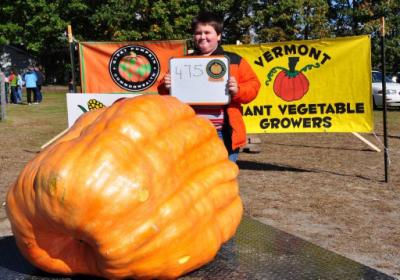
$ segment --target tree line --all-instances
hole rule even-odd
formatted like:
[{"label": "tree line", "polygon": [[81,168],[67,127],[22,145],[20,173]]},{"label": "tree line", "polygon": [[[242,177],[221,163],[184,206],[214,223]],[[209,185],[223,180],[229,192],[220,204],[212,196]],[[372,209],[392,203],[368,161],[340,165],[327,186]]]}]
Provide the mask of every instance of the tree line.
[{"label": "tree line", "polygon": [[259,43],[339,37],[366,34],[370,34],[372,41],[372,64],[375,69],[380,67],[379,29],[381,16],[386,18],[386,63],[388,72],[396,73],[400,71],[400,0],[373,1],[345,0],[285,0],[277,1],[255,0],[223,0],[217,1],[199,0],[27,0],[1,0],[0,5],[0,45],[12,45],[23,49],[34,55],[48,72],[61,76],[70,68],[66,31],[68,24],[72,26],[75,39],[79,41],[131,41],[185,39],[191,39],[191,20],[200,10],[207,10],[222,14],[224,21],[223,44],[234,44],[238,40],[244,43]]}]

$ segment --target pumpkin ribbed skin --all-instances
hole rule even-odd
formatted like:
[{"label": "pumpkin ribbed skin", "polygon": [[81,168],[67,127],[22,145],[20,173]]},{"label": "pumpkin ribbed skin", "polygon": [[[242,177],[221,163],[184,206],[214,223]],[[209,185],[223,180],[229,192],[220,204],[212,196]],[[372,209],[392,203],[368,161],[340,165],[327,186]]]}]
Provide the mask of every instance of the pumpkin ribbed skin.
[{"label": "pumpkin ribbed skin", "polygon": [[303,73],[299,73],[294,77],[290,77],[285,71],[281,71],[277,76],[275,80],[273,88],[276,95],[285,101],[295,101],[301,99],[307,92],[309,88],[309,82]]},{"label": "pumpkin ribbed skin", "polygon": [[210,122],[197,116],[190,107],[169,96],[145,95],[122,100],[109,107],[91,111],[83,115],[65,135],[40,153],[26,165],[15,184],[10,188],[7,198],[7,211],[18,247],[31,263],[48,272],[66,274],[87,274],[116,279],[129,277],[140,278],[173,278],[195,269],[212,260],[223,242],[233,236],[240,221],[242,213],[242,203],[238,194],[238,167],[228,160],[227,152]]}]

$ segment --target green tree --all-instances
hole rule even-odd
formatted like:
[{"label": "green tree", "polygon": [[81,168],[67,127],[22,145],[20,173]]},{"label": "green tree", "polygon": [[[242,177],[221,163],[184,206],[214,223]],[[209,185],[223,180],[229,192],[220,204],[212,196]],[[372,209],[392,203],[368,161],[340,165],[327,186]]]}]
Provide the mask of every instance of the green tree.
[{"label": "green tree", "polygon": [[252,0],[225,0],[217,1],[202,0],[200,1],[194,1],[198,11],[203,10],[210,11],[216,13],[220,15],[224,22],[224,30],[222,38],[222,42],[226,44],[235,44],[238,40],[244,43],[250,43],[252,40],[252,33],[251,33],[253,25],[252,16],[253,16],[252,5],[258,1]]},{"label": "green tree", "polygon": [[336,36],[344,36],[366,34],[371,35],[372,47],[372,62],[373,68],[381,69],[380,40],[380,19],[385,16],[386,28],[386,63],[388,72],[398,72],[400,59],[399,49],[400,45],[400,0],[378,1],[363,0],[353,1],[347,1],[342,0],[338,1],[329,1],[331,22],[333,27],[333,31]]},{"label": "green tree", "polygon": [[371,16],[365,24],[365,28],[368,33],[371,34],[372,40],[372,52],[373,50],[372,60],[373,66],[379,69],[381,68],[380,49],[380,42],[381,40],[379,34],[380,20],[383,16],[385,19],[385,42],[386,64],[388,73],[396,73],[400,71],[400,0],[393,0],[391,1],[380,1],[370,5],[371,12]]},{"label": "green tree", "polygon": [[179,0],[163,1],[160,0],[156,1],[152,0],[138,1],[110,0],[98,5],[97,9],[90,18],[91,24],[98,32],[86,39],[107,40],[116,40],[120,41],[137,40],[181,39],[187,38],[192,16],[199,11],[192,1]]},{"label": "green tree", "polygon": [[75,39],[82,41],[125,41],[183,39],[191,39],[191,20],[201,10],[208,10],[222,14],[224,21],[223,43],[234,44],[238,39],[244,43],[257,42],[269,42],[367,34],[372,35],[373,67],[379,67],[379,19],[385,15],[387,28],[386,43],[386,51],[388,71],[399,72],[400,14],[400,0],[377,1],[365,0],[281,0],[223,0],[219,1],[203,0],[85,0],[1,0],[0,5],[0,44],[11,44],[24,49],[37,57],[40,63],[44,65],[48,73],[53,73],[62,79],[66,69],[70,68],[66,36],[67,25],[71,23]]},{"label": "green tree", "polygon": [[300,8],[298,1],[294,0],[275,1],[265,0],[255,2],[252,9],[254,12],[254,29],[256,36],[256,41],[261,42],[270,42],[291,40],[296,38],[298,31],[295,27],[295,15]]},{"label": "green tree", "polygon": [[329,7],[325,1],[321,0],[298,0],[270,1],[259,1],[253,5],[254,17],[254,26],[257,36],[257,41],[262,42],[268,42],[292,40],[303,39],[313,39],[326,37],[330,36],[330,29],[328,15]]},{"label": "green tree", "polygon": [[295,26],[298,31],[298,36],[302,39],[316,39],[330,37],[331,34],[328,16],[329,7],[326,1],[322,0],[299,0],[299,9],[296,15],[296,22]]}]

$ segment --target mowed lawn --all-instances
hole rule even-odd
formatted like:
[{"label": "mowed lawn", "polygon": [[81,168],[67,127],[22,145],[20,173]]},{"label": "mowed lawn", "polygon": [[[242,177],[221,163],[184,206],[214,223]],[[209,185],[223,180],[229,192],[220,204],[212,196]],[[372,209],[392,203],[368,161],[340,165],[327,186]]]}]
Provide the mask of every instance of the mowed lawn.
[{"label": "mowed lawn", "polygon": [[[6,222],[5,203],[6,193],[9,187],[17,178],[22,169],[30,159],[32,159],[41,149],[40,147],[55,136],[67,128],[67,119],[66,96],[65,91],[59,92],[48,92],[44,91],[42,103],[37,105],[22,105],[8,104],[6,107],[6,118],[0,122],[0,225],[0,235],[10,232],[7,220]],[[26,96],[24,92],[24,99],[26,102]]]},{"label": "mowed lawn", "polygon": [[21,148],[32,150],[36,150],[40,148],[40,146],[60,132],[67,128],[67,118],[66,95],[65,93],[44,93],[43,102],[36,105],[29,105],[25,104],[21,105],[9,104],[6,107],[6,119],[1,122],[0,123],[2,138],[2,143],[4,144],[3,139],[12,139],[12,147],[17,148]]}]

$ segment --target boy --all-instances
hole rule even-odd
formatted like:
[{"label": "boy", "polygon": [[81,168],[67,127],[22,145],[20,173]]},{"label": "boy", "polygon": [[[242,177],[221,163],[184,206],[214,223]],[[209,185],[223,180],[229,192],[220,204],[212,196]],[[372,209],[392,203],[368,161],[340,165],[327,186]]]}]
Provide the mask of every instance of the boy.
[{"label": "boy", "polygon": [[[231,100],[229,104],[222,106],[193,106],[196,114],[208,118],[214,125],[218,134],[223,141],[228,151],[230,160],[236,162],[239,152],[239,148],[246,145],[247,141],[245,127],[241,112],[241,104],[247,104],[256,98],[260,85],[257,77],[249,65],[243,58],[236,54],[224,51],[220,45],[223,28],[223,22],[221,18],[209,12],[203,12],[193,20],[192,25],[193,37],[195,48],[193,55],[207,56],[220,55],[228,56],[230,61],[230,77],[228,83],[228,88],[231,95]],[[171,79],[170,74],[166,74],[158,87],[159,94],[168,94],[171,87]]]}]

